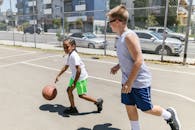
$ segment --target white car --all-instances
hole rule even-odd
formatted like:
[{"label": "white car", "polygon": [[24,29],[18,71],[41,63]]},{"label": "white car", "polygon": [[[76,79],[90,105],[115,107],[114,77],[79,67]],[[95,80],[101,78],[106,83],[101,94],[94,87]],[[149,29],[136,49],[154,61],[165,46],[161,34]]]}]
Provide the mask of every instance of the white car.
[{"label": "white car", "polygon": [[[162,35],[161,35],[158,33],[152,31],[146,30],[135,30],[135,32],[138,36],[140,38],[140,42],[141,48],[143,51],[151,51],[156,53],[157,54],[162,54],[162,47],[163,39]],[[166,38],[165,43],[164,50],[163,54],[166,55],[175,55],[179,56],[180,54],[183,50],[183,45],[181,41],[177,39],[171,38]]]},{"label": "white car", "polygon": [[76,41],[76,46],[80,47],[95,48],[99,48],[104,49],[107,45],[107,41],[106,43],[104,38],[98,38],[95,34],[88,32],[89,33],[84,33],[78,32],[80,33],[74,33],[68,37],[75,39],[74,40]]}]

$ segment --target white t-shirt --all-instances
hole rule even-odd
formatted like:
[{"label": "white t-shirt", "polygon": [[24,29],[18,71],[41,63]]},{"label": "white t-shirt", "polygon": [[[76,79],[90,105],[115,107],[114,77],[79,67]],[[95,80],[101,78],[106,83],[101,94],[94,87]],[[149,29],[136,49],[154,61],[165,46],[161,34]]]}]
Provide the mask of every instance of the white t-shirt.
[{"label": "white t-shirt", "polygon": [[88,74],[85,68],[85,66],[80,57],[76,51],[73,51],[68,57],[66,63],[67,66],[68,64],[70,68],[72,73],[72,78],[75,79],[76,73],[76,66],[79,65],[81,69],[81,73],[79,78],[78,81],[85,80],[88,76]]}]

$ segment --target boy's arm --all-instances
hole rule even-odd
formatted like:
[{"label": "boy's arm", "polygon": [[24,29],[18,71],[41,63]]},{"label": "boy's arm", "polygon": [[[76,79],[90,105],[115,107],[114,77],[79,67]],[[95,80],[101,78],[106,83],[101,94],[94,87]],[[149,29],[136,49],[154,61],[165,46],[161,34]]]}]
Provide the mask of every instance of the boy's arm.
[{"label": "boy's arm", "polygon": [[116,74],[119,69],[120,69],[120,65],[118,64],[116,65],[115,66],[111,68],[110,73],[112,74]]},{"label": "boy's arm", "polygon": [[61,70],[57,76],[56,75],[55,84],[59,79],[58,78],[68,69],[69,65],[65,65]]},{"label": "boy's arm", "polygon": [[76,67],[76,74],[73,84],[74,88],[76,84],[76,82],[77,82],[79,78],[81,73],[81,69],[79,65],[74,66]]},{"label": "boy's arm", "polygon": [[128,34],[126,37],[126,42],[128,50],[131,55],[133,60],[134,60],[134,62],[131,73],[129,74],[128,79],[125,85],[126,86],[128,87],[123,91],[123,92],[127,93],[131,91],[131,88],[134,82],[134,80],[135,80],[140,69],[141,64],[142,66],[143,60],[143,59],[140,45],[138,37],[135,34],[131,35],[133,34]]}]

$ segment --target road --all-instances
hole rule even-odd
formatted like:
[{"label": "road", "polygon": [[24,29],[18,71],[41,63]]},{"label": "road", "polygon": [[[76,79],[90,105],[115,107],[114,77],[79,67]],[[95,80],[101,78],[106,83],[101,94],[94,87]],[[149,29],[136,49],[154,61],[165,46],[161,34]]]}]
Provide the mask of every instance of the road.
[{"label": "road", "polygon": [[[27,43],[29,42],[33,42],[35,41],[37,43],[52,44],[61,45],[61,42],[58,41],[56,35],[57,34],[51,33],[46,33],[38,35],[39,34],[33,35],[35,34],[25,34],[16,32],[15,31],[14,36],[15,41],[22,41]],[[190,58],[194,58],[195,56],[195,41],[189,41],[188,46],[188,50],[187,54],[189,55],[186,55]],[[13,32],[9,32],[3,31],[5,32],[0,31],[0,40],[13,40]],[[107,36],[107,39],[109,43],[107,49],[112,50],[114,50],[114,39],[115,41],[114,37],[111,37]],[[183,54],[180,55],[183,56]]]},{"label": "road", "polygon": [[[111,67],[117,63],[117,59],[113,57],[107,57],[103,56],[96,60],[92,59],[92,55],[81,55],[89,74],[88,83],[88,94],[97,98],[101,96],[104,100],[104,108],[101,114],[95,113],[96,108],[94,104],[82,100],[75,94],[75,102],[80,113],[77,115],[64,115],[63,110],[70,105],[66,92],[66,88],[69,80],[70,74],[69,70],[61,76],[60,81],[56,84],[58,92],[57,97],[51,101],[47,101],[42,97],[41,92],[43,87],[48,84],[53,84],[55,77],[58,73],[63,65],[65,59],[64,54],[45,50],[43,51],[31,48],[13,47],[4,46],[0,45],[0,100],[1,104],[0,111],[0,129],[5,130],[85,130],[130,130],[130,124],[124,107],[120,102],[120,85],[121,73],[119,72],[114,76],[109,73]],[[159,64],[150,62],[146,62],[153,76],[152,85],[152,99],[154,104],[158,104],[166,108],[170,106],[174,107],[177,111],[182,125],[182,130],[195,130],[195,114],[193,113],[195,106],[194,81],[195,77],[195,66],[184,66],[173,64]],[[141,125],[141,129],[146,130],[170,130],[170,128],[162,118],[149,115],[139,111],[139,117]]]}]

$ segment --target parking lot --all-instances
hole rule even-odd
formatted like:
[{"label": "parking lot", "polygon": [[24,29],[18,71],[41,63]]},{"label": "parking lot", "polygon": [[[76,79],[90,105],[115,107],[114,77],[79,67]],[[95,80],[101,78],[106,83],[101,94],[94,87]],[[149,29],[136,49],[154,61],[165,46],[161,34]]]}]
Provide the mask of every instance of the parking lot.
[{"label": "parking lot", "polygon": [[[56,85],[58,92],[57,97],[51,101],[46,101],[41,94],[42,88],[46,85],[55,83],[53,83],[64,62],[64,55],[62,51],[47,51],[38,49],[18,47],[13,47],[0,45],[0,100],[1,104],[0,109],[0,129],[5,130],[85,130],[130,130],[130,124],[124,107],[120,102],[120,84],[121,74],[117,72],[117,75],[110,75],[110,68],[117,63],[117,59],[113,57],[100,56],[100,59],[92,59],[93,55],[80,55],[85,64],[89,75],[88,84],[88,94],[97,98],[102,97],[104,100],[104,108],[102,113],[95,113],[96,106],[93,104],[78,98],[75,91],[75,102],[80,113],[77,115],[64,115],[63,110],[67,107],[69,107],[68,97],[66,93],[66,89],[70,76],[70,71],[62,75],[60,81]],[[177,111],[182,125],[182,130],[195,130],[195,115],[193,111],[195,107],[194,81],[195,77],[195,66],[185,66],[173,64],[161,64],[153,62],[147,62],[148,65],[153,77],[152,86],[152,99],[154,104],[158,104],[166,108],[170,106],[174,107]],[[139,111],[141,126],[142,130],[170,130],[170,128],[162,118],[148,115]]]}]

